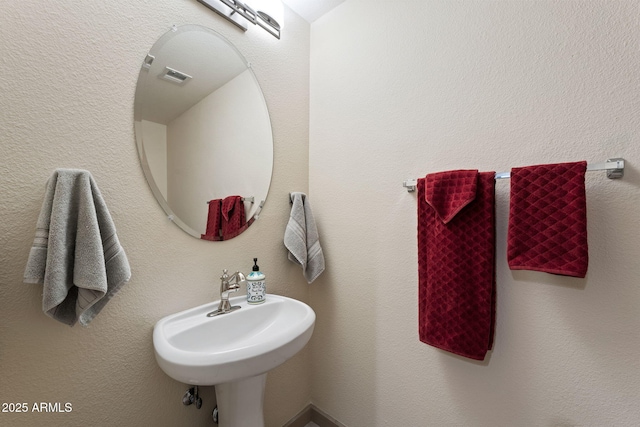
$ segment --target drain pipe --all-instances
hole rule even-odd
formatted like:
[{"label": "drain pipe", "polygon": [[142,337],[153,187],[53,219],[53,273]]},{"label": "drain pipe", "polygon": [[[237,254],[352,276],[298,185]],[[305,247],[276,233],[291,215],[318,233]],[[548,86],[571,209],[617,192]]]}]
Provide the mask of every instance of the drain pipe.
[{"label": "drain pipe", "polygon": [[198,386],[195,386],[188,389],[185,393],[182,399],[183,405],[188,406],[194,403],[196,404],[196,408],[199,409],[202,407],[202,400],[198,394]]}]

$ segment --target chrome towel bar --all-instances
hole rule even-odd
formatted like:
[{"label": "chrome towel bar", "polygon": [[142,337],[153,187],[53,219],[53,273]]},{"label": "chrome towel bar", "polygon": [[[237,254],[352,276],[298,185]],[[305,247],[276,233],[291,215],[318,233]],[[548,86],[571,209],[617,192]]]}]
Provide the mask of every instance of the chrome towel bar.
[{"label": "chrome towel bar", "polygon": [[[600,163],[587,164],[587,171],[596,171],[605,170],[607,173],[607,178],[612,179],[621,179],[624,175],[624,159],[620,158],[611,158],[613,159],[608,159],[604,162]],[[416,191],[417,179],[408,179],[403,182],[403,186],[410,192]],[[504,179],[510,179],[510,172],[501,172],[495,174],[495,180]]]}]

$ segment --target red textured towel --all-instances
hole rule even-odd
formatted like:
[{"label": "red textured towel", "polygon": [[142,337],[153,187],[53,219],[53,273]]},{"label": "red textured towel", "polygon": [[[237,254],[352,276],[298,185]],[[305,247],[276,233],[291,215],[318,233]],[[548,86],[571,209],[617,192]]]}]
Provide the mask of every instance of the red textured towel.
[{"label": "red textured towel", "polygon": [[451,221],[462,209],[476,198],[478,170],[458,170],[454,171],[432,174],[427,175],[426,179],[425,198],[428,204],[435,210],[438,217],[445,224]]},{"label": "red textured towel", "polygon": [[235,237],[244,231],[248,227],[246,219],[246,215],[244,205],[241,196],[234,195],[225,198],[222,202],[222,206],[221,210],[222,214],[222,219],[221,230],[222,240],[226,240]]},{"label": "red textured towel", "polygon": [[495,172],[455,171],[431,174],[417,182],[418,196],[418,254],[419,276],[419,337],[422,342],[459,355],[478,360],[483,360],[487,351],[492,348],[495,319]]},{"label": "red textured towel", "polygon": [[532,270],[563,275],[585,278],[588,266],[588,259],[585,182],[586,162],[580,162],[532,166],[511,169],[511,187],[507,253],[510,270]]},{"label": "red textured towel", "polygon": [[210,201],[209,200],[207,222],[205,234],[201,234],[201,239],[208,240],[221,240],[220,236],[221,220],[221,213],[222,199],[215,199]]}]

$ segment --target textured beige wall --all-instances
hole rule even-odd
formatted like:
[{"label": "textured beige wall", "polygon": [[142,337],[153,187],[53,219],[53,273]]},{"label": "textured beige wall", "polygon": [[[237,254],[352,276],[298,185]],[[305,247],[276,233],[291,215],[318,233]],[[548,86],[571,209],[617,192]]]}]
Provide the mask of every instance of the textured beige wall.
[{"label": "textured beige wall", "polygon": [[[422,1],[349,0],[311,25],[310,193],[326,256],[327,270],[311,288],[311,302],[318,316],[312,347],[312,402],[348,426],[635,426],[640,418],[640,339],[640,264],[640,173],[640,98],[639,3],[635,1]],[[475,363],[418,342],[417,310],[416,199],[401,186],[403,180],[442,170],[462,168],[508,171],[510,167],[583,159],[598,163],[610,156],[628,159],[624,180],[612,181],[593,171],[587,175],[590,266],[586,280],[529,272],[509,272],[505,252],[509,181],[497,182],[497,241],[498,307],[495,349],[485,363]]]},{"label": "textured beige wall", "polygon": [[[3,2],[0,15],[0,233],[0,401],[5,402],[71,402],[73,412],[58,414],[43,413],[9,414],[0,412],[0,426],[129,426],[209,426],[215,398],[212,386],[202,389],[203,409],[182,406],[181,397],[187,387],[169,378],[156,365],[152,345],[152,326],[163,316],[216,299],[222,268],[248,270],[254,256],[260,257],[260,267],[267,275],[269,291],[307,301],[309,289],[299,269],[287,260],[282,238],[289,212],[288,191],[307,191],[308,175],[309,24],[289,11],[286,29],[280,41],[254,27],[243,33],[194,0],[127,1],[84,1],[58,0],[54,2],[28,1]],[[272,189],[260,219],[242,235],[230,241],[213,243],[196,240],[168,221],[152,195],[141,170],[134,141],[133,98],[140,64],[155,40],[174,24],[199,24],[214,29],[232,41],[253,66],[270,110],[275,141]],[[21,283],[47,178],[58,167],[86,168],[92,172],[109,207],[131,265],[133,278],[87,328],[63,326],[41,312],[41,287]],[[265,407],[267,426],[281,426],[310,401],[309,352],[305,350],[268,375]]]}]

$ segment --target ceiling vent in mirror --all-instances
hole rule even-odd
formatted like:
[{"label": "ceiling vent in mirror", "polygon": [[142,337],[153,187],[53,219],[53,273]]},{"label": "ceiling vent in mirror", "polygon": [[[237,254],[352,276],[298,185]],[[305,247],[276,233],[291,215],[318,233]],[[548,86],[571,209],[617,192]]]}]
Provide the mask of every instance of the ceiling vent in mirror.
[{"label": "ceiling vent in mirror", "polygon": [[165,67],[164,71],[158,77],[179,85],[183,85],[192,78],[191,76],[176,70],[169,67]]}]

